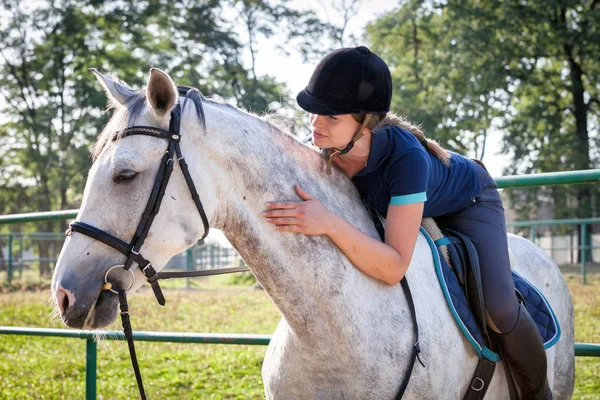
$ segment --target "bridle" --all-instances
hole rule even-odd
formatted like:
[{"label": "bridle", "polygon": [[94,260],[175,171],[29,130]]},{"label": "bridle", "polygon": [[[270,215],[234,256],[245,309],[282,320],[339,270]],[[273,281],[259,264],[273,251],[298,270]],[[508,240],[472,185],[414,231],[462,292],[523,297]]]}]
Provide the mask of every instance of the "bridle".
[{"label": "bridle", "polygon": [[[159,304],[164,305],[166,301],[158,284],[158,274],[149,261],[139,253],[147,237],[155,217],[158,213],[174,166],[175,158],[177,159],[194,202],[202,219],[204,227],[204,233],[201,240],[209,234],[209,222],[189,171],[188,165],[182,154],[180,145],[181,135],[180,129],[181,113],[181,107],[179,103],[171,111],[169,130],[147,126],[132,126],[115,133],[114,140],[136,135],[143,135],[168,140],[168,146],[161,160],[160,166],[156,176],[149,199],[130,244],[102,230],[88,224],[79,221],[71,222],[69,231],[85,234],[111,247],[128,257],[121,267],[128,272],[135,261],[150,284]],[[187,94],[192,89],[185,87],[179,87],[178,91],[181,96],[185,96],[185,102],[188,98]],[[104,281],[108,282],[108,273],[114,268],[120,266],[114,266],[107,273]],[[113,293],[117,293],[115,289],[110,289]]]},{"label": "bridle", "polygon": [[[214,271],[156,272],[150,261],[139,253],[147,237],[155,217],[159,211],[176,159],[180,167],[194,202],[203,222],[204,234],[200,240],[205,239],[209,232],[209,222],[180,147],[181,134],[180,129],[181,115],[188,99],[188,92],[198,90],[187,87],[178,87],[178,94],[185,98],[182,108],[178,102],[171,112],[171,118],[168,130],[147,126],[133,126],[115,133],[113,140],[136,135],[143,135],[168,140],[168,145],[161,162],[149,199],[133,237],[129,243],[96,227],[76,220],[70,224],[67,233],[69,237],[74,232],[81,233],[99,241],[127,256],[126,262],[122,265],[116,265],[108,269],[105,275],[105,284],[102,289],[118,294],[124,331],[127,340],[139,390],[142,399],[146,399],[143,384],[136,357],[127,303],[126,294],[135,285],[135,275],[131,269],[134,261],[143,273],[150,285],[157,300],[160,305],[165,306],[165,299],[157,280],[162,279],[202,276],[225,273],[248,271],[246,266],[221,269]],[[128,288],[112,288],[113,284],[109,280],[110,273],[120,267],[132,274],[132,281]]]}]

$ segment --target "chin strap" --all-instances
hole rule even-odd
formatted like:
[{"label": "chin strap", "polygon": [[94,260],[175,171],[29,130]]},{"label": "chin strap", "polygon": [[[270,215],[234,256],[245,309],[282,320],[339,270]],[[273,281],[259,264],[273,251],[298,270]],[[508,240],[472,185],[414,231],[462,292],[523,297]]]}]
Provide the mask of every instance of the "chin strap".
[{"label": "chin strap", "polygon": [[353,148],[356,141],[359,140],[362,135],[363,130],[367,127],[371,119],[373,114],[365,114],[365,118],[363,122],[359,128],[354,135],[351,141],[347,144],[345,148],[341,150],[336,148],[329,149],[327,167],[327,174],[331,176],[331,167],[333,162],[333,158],[337,155],[342,155],[347,153]]}]

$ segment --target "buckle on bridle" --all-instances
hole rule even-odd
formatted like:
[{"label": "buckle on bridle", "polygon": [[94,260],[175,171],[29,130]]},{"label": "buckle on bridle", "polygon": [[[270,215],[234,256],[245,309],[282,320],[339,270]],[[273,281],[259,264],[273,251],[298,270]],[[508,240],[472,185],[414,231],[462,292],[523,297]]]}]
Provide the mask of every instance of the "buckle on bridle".
[{"label": "buckle on bridle", "polygon": [[104,289],[104,285],[102,290],[107,290],[113,293],[118,294],[118,290],[116,290],[112,288],[112,284],[108,279],[110,272],[116,268],[121,268],[125,271],[129,272],[132,276],[131,283],[127,289],[124,289],[125,293],[129,292],[133,287],[135,284],[135,273],[130,269],[124,269],[124,265],[115,265],[107,270],[105,274],[105,285],[110,284],[111,286]]}]

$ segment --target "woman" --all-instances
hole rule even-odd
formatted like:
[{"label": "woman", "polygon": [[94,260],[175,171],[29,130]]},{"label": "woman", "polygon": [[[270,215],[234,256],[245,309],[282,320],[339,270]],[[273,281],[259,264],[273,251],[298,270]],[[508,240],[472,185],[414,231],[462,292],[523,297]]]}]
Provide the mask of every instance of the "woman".
[{"label": "woman", "polygon": [[502,354],[517,382],[523,399],[551,399],[546,373],[546,358],[540,335],[525,308],[520,305],[515,294],[511,275],[503,207],[494,181],[479,163],[443,149],[435,142],[427,139],[419,129],[389,112],[392,93],[392,81],[389,69],[382,59],[365,47],[343,48],[330,53],[318,64],[307,86],[297,97],[298,105],[310,113],[310,123],[313,129],[313,143],[327,154],[329,163],[333,163],[352,179],[368,207],[386,218],[385,244],[360,231],[296,185],[295,189],[302,202],[269,202],[264,214],[267,221],[275,225],[276,230],[314,235],[327,235],[361,271],[392,286],[404,278],[412,257],[422,217],[435,217],[439,225],[456,230],[470,237],[478,251],[481,266],[483,289],[490,327],[496,331]]}]

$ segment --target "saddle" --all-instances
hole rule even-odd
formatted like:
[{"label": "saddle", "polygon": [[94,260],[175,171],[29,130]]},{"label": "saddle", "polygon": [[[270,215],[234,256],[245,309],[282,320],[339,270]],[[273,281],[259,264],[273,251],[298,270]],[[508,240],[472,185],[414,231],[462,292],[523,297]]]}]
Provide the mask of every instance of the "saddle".
[{"label": "saddle", "polygon": [[[460,329],[479,356],[478,364],[464,399],[483,399],[494,372],[496,363],[500,358],[494,338],[494,333],[488,331],[487,317],[482,285],[479,261],[476,250],[471,240],[465,235],[453,230],[447,229],[440,230],[432,219],[425,219],[421,230],[430,245],[433,255],[437,276],[451,312]],[[532,316],[539,330],[546,349],[555,344],[560,336],[560,326],[549,304],[541,292],[517,272],[513,271],[513,280],[518,298]],[[511,253],[511,266],[513,262]]]}]

